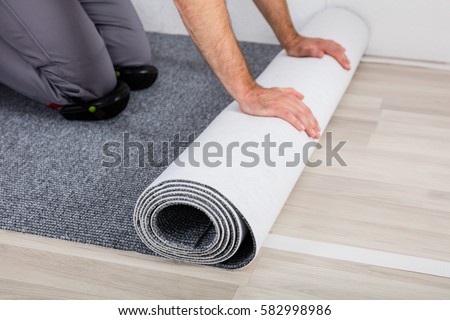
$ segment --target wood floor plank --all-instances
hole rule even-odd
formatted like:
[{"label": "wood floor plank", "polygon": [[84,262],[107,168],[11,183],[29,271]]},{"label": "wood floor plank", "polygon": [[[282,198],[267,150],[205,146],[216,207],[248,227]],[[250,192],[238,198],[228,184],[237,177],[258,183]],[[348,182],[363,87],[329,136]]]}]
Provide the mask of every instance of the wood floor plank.
[{"label": "wood floor plank", "polygon": [[[402,84],[409,86],[421,86],[427,88],[429,87],[450,88],[450,73],[446,70],[442,70],[418,67],[397,65],[372,63],[362,62],[359,66],[352,82],[362,81],[369,82],[371,81],[382,82],[395,85]],[[384,93],[375,96],[385,97]]]},{"label": "wood floor plank", "polygon": [[315,174],[310,171],[303,173],[302,177],[294,189],[284,208],[272,229],[273,233],[292,237],[343,244],[440,260],[450,261],[450,250],[448,246],[450,242],[450,221],[448,192],[432,191],[422,188],[403,186],[397,184],[328,175]]},{"label": "wood floor plank", "polygon": [[[297,203],[305,200],[302,195],[304,191],[310,191],[319,193],[323,192],[326,196],[333,196],[347,198],[357,198],[369,201],[377,201],[381,204],[387,203],[392,204],[398,204],[410,207],[448,212],[449,206],[450,191],[436,191],[423,188],[398,185],[394,180],[389,183],[373,181],[363,179],[332,176],[326,176],[312,173],[310,169],[309,171],[304,171],[301,178],[293,190],[294,196],[290,197]],[[323,197],[324,201],[328,198]]]},{"label": "wood floor plank", "polygon": [[[334,117],[330,122],[327,128],[326,132],[332,133],[332,142],[337,143],[340,141],[346,141],[346,143],[344,151],[348,149],[354,149],[358,147],[366,147],[369,143],[372,137],[372,133],[376,130],[377,122],[365,120],[357,120],[340,117]],[[325,160],[325,153],[326,149],[321,149],[313,154],[314,160],[321,156],[322,159]],[[325,147],[327,145],[326,134],[322,136],[319,142]]]},{"label": "wood floor plank", "polygon": [[384,98],[382,106],[383,110],[394,110],[406,112],[406,113],[413,112],[417,114],[430,115],[437,116],[441,115],[446,117],[450,117],[450,104],[449,99],[430,98],[420,97],[416,97],[402,96],[398,95]]},{"label": "wood floor plank", "polygon": [[[350,217],[338,210],[333,214],[306,210],[299,212],[298,208],[285,207],[283,214],[273,226],[272,233],[296,238],[333,243],[376,250],[445,261],[450,261],[450,256],[448,248],[450,237],[446,229],[444,233],[430,232],[425,229],[440,229],[434,225],[424,226],[418,224],[419,220],[414,221],[414,217],[408,213],[400,215],[408,219],[408,225],[416,224],[412,226],[404,226],[405,223],[401,222],[400,226],[393,223],[379,224],[380,217],[371,222],[369,217],[372,212],[376,216],[377,206],[372,209],[364,206],[368,213],[361,213],[361,217]],[[389,213],[396,212],[393,210],[383,213],[383,217],[389,220]],[[448,217],[443,221],[448,225]]]},{"label": "wood floor plank", "polygon": [[[0,279],[31,284],[35,287],[40,286],[42,290],[42,297],[46,297],[50,293],[53,298],[56,291],[71,291],[77,295],[96,296],[105,299],[231,299],[239,286],[165,272],[127,266],[120,264],[120,259],[116,263],[104,262],[100,263],[96,260],[64,254],[59,254],[43,251],[10,246],[0,245],[0,254],[3,261],[0,265]],[[63,295],[57,298],[64,298],[68,295]]]},{"label": "wood floor plank", "polygon": [[337,117],[341,117],[349,119],[371,121],[377,122],[379,120],[381,113],[381,108],[383,101],[383,97],[375,97],[364,95],[357,95],[348,93],[344,95],[344,96],[334,114],[333,118]]},{"label": "wood floor plank", "polygon": [[8,280],[0,278],[0,299],[5,300],[53,300],[57,299],[72,300],[89,300],[102,299],[102,296],[89,295],[86,292],[82,293],[63,289],[58,289],[54,287],[50,287],[45,285],[36,285],[28,282]]},{"label": "wood floor plank", "polygon": [[[450,279],[445,279],[428,275],[391,269],[310,256],[271,249],[264,249],[257,266],[248,284],[239,288],[233,299],[362,299],[450,299]],[[273,288],[277,288],[277,295],[274,294]]]},{"label": "wood floor plank", "polygon": [[395,153],[399,152],[410,155],[411,159],[415,159],[415,161],[420,162],[424,165],[426,165],[426,160],[428,156],[437,157],[443,157],[447,158],[450,157],[450,141],[445,141],[427,138],[425,137],[415,137],[412,135],[400,135],[398,134],[394,135],[390,133],[377,133],[371,136],[369,143],[369,147],[373,149],[378,149],[388,151]]},{"label": "wood floor plank", "polygon": [[381,64],[377,65],[372,63],[361,63],[346,93],[361,95],[379,96],[385,99],[390,98],[398,98],[407,97],[413,99],[450,101],[450,79],[449,72],[422,68],[418,68],[403,66],[389,66]]},{"label": "wood floor plank", "polygon": [[[305,171],[314,174],[337,176],[342,178],[359,179],[385,183],[392,183],[393,181],[400,186],[405,186],[444,191],[450,190],[450,162],[446,157],[438,156],[427,156],[422,161],[417,157],[407,153],[373,148],[362,148],[349,145],[345,145],[339,153],[347,165],[345,168],[335,162],[332,166],[323,166],[316,168],[309,168]],[[321,149],[312,158],[312,162],[318,159],[325,160],[326,156],[325,150]]]},{"label": "wood floor plank", "polygon": [[185,264],[157,257],[107,248],[103,248],[96,246],[36,236],[32,235],[0,230],[0,245],[15,247],[32,250],[41,251],[45,253],[66,255],[83,259],[88,259],[96,261],[100,264],[107,263],[119,263],[125,267],[138,268],[146,270],[150,273],[155,272],[160,272],[201,279],[207,281],[215,281],[233,285],[242,285],[247,283],[253,269],[252,265],[238,272],[234,272],[208,267]]}]

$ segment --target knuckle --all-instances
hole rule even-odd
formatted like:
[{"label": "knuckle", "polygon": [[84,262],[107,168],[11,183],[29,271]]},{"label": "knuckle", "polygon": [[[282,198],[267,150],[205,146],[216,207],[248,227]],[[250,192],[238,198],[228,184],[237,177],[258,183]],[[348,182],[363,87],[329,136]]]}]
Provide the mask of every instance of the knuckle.
[{"label": "knuckle", "polygon": [[284,109],[282,110],[278,110],[278,116],[284,119],[290,119],[292,116],[290,112],[288,110]]},{"label": "knuckle", "polygon": [[293,122],[293,124],[297,129],[302,130],[303,130],[303,125],[301,121],[297,119],[296,118]]},{"label": "knuckle", "polygon": [[306,106],[303,104],[301,104],[297,110],[298,110],[298,114],[304,116],[307,114]]}]

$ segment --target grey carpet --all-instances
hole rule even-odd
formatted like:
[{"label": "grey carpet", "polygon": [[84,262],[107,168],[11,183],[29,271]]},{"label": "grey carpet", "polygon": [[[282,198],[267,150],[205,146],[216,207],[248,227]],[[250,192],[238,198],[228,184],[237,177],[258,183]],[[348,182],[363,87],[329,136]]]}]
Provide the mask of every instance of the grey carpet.
[{"label": "grey carpet", "polygon": [[[160,78],[152,89],[132,94],[128,109],[117,118],[103,122],[67,122],[56,112],[41,106],[0,85],[0,228],[4,229],[115,248],[152,254],[140,240],[133,225],[133,209],[139,196],[167,166],[140,168],[136,154],[129,159],[130,167],[102,168],[102,161],[111,160],[102,154],[102,146],[109,141],[122,141],[123,133],[130,133],[131,140],[143,143],[154,141],[158,160],[164,155],[163,141],[170,141],[178,132],[182,140],[186,140],[189,134],[202,132],[221,110],[232,101],[203,60],[188,37],[157,34],[149,34],[154,54],[154,62],[160,71]],[[259,75],[281,49],[277,46],[243,43],[241,45],[255,76]]]}]

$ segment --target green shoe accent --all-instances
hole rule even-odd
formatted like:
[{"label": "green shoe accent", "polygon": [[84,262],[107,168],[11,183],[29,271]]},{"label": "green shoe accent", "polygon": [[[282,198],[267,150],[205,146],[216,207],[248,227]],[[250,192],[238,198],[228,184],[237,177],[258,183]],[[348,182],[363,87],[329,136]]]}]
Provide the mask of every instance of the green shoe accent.
[{"label": "green shoe accent", "polygon": [[117,78],[119,78],[121,74],[119,73],[121,72],[117,71],[115,73]]},{"label": "green shoe accent", "polygon": [[86,102],[77,99],[74,104],[62,106],[60,110],[61,115],[67,120],[84,121],[89,121],[104,120],[113,118],[122,112],[127,106],[130,96],[130,88],[122,81],[118,80],[116,88],[112,91],[103,97],[90,102]]}]

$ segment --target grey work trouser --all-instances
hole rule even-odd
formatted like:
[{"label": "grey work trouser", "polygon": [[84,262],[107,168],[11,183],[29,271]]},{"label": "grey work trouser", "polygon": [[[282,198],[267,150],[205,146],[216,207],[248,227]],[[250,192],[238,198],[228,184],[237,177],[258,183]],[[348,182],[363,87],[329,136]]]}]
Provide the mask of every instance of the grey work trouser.
[{"label": "grey work trouser", "polygon": [[71,103],[72,97],[87,101],[99,98],[112,91],[116,85],[115,67],[149,65],[151,57],[150,48],[141,23],[134,8],[129,0],[0,0],[0,82],[22,94],[46,105],[63,105]]}]

